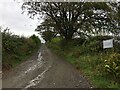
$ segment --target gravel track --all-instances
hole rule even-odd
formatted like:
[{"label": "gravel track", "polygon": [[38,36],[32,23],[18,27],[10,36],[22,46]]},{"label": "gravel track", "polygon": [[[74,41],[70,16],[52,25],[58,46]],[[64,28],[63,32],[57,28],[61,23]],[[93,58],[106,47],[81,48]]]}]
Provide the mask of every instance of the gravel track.
[{"label": "gravel track", "polygon": [[10,71],[3,74],[2,80],[3,88],[23,88],[23,90],[27,88],[91,88],[91,86],[87,80],[85,78],[73,65],[62,59],[61,59],[53,53],[43,44],[37,53],[30,57],[30,59],[24,62],[16,67]]}]

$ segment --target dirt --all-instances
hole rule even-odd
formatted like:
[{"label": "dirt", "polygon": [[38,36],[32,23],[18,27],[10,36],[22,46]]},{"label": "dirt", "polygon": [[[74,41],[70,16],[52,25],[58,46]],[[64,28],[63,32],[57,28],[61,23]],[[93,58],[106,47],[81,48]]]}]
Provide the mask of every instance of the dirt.
[{"label": "dirt", "polygon": [[37,53],[30,57],[30,59],[24,62],[16,67],[10,71],[3,74],[2,80],[3,80],[2,84],[3,88],[24,88],[22,89],[31,88],[90,88],[92,87],[85,77],[81,74],[79,70],[76,69],[73,65],[62,59],[57,56],[53,53],[43,44],[40,49]]}]

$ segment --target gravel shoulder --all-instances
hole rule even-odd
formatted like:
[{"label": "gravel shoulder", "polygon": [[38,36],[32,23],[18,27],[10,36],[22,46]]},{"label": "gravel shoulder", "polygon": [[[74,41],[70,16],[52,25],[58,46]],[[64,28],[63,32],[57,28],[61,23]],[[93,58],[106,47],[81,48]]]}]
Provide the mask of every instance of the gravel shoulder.
[{"label": "gravel shoulder", "polygon": [[90,88],[91,86],[87,80],[85,78],[75,67],[66,61],[62,59],[61,59],[49,50],[45,45],[41,45],[41,47],[39,51],[32,56],[31,55],[30,59],[17,66],[17,67],[8,72],[4,73],[2,79],[2,84],[3,88],[24,88],[22,89],[29,88]]}]

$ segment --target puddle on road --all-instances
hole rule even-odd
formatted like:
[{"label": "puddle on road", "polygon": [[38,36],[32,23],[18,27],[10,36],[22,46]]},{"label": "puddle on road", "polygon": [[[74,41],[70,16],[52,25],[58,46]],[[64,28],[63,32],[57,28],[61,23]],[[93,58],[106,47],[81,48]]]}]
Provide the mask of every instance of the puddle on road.
[{"label": "puddle on road", "polygon": [[[43,64],[41,52],[39,52],[38,57],[34,64],[31,66],[29,66],[27,70],[23,71],[24,72],[17,77],[19,78],[24,77],[26,74],[32,71],[33,71],[38,68],[41,68]],[[29,62],[31,63],[35,62],[32,60],[34,62]]]},{"label": "puddle on road", "polygon": [[[29,63],[34,63],[31,67],[31,65],[26,69],[28,70],[22,71],[24,72],[17,77],[20,79],[23,77],[24,79],[25,75],[26,75],[35,70],[36,69],[41,68],[43,66],[44,62],[43,61],[41,52],[39,52],[37,60],[34,62],[35,61],[31,60],[34,61]],[[50,64],[49,66],[45,68],[45,70],[36,77],[30,81],[28,83],[22,90],[24,90],[31,87],[35,86],[39,83],[40,83],[43,78],[44,78],[44,74],[48,71],[51,66]]]},{"label": "puddle on road", "polygon": [[37,68],[41,68],[43,63],[42,62],[42,58],[41,51],[38,56],[37,62],[38,60],[37,64],[36,64],[29,68],[24,72],[26,74],[31,71],[35,70]]},{"label": "puddle on road", "polygon": [[37,85],[37,84],[41,82],[41,81],[44,77],[44,74],[48,71],[51,66],[51,65],[48,67],[40,74],[35,78],[28,83],[28,84],[23,90]]},{"label": "puddle on road", "polygon": [[[36,77],[30,81],[29,80],[28,84],[22,89],[25,90],[28,88],[36,86],[37,84],[41,82],[41,80],[43,80],[45,74],[49,69],[50,67],[51,69],[51,65],[52,64],[48,65],[49,66],[45,68],[45,70]],[[37,61],[38,61],[40,66],[39,67],[43,66],[41,65],[40,64],[41,61],[43,65],[42,58],[42,57],[41,53],[39,53]],[[34,67],[29,68],[28,71],[32,70],[37,66],[32,66]]]}]

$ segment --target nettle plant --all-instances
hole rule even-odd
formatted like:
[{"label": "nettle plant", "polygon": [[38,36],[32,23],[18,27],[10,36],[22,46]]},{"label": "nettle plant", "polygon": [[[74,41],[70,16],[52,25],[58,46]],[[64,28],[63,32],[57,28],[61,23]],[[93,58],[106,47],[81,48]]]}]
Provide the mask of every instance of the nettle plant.
[{"label": "nettle plant", "polygon": [[107,60],[105,60],[105,66],[104,64],[105,68],[105,69],[109,74],[110,75],[117,81],[120,82],[119,79],[120,81],[120,54],[118,53],[113,53],[109,55],[108,56]]}]

